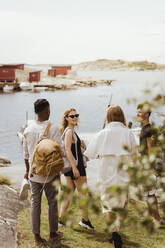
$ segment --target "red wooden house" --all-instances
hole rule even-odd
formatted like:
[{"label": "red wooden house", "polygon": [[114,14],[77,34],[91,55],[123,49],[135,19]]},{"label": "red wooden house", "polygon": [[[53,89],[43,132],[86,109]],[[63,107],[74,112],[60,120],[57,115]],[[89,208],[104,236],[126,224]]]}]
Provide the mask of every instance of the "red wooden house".
[{"label": "red wooden house", "polygon": [[16,77],[15,79],[15,69],[11,69],[0,67],[0,81],[3,82],[11,82],[15,81]]},{"label": "red wooden house", "polygon": [[56,70],[54,69],[49,69],[48,71],[48,75],[54,77],[56,77]]},{"label": "red wooden house", "polygon": [[15,69],[24,70],[24,64],[4,64],[6,65],[2,65],[1,67],[7,69]]},{"label": "red wooden house", "polygon": [[56,70],[56,75],[67,75],[68,70],[71,70],[71,66],[51,66],[53,67],[51,68]]},{"label": "red wooden house", "polygon": [[29,82],[39,82],[40,81],[40,77],[41,71],[38,71],[34,72],[30,72],[29,75]]}]

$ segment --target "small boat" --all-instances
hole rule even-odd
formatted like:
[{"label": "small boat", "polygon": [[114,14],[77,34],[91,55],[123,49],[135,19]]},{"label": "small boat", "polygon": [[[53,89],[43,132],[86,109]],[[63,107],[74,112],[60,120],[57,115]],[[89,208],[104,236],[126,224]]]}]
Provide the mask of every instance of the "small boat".
[{"label": "small boat", "polygon": [[6,92],[10,92],[14,90],[14,86],[6,85],[3,87],[3,91]]},{"label": "small boat", "polygon": [[48,90],[48,87],[42,86],[36,87],[33,85],[32,91],[35,92],[45,91]]},{"label": "small boat", "polygon": [[32,83],[28,82],[21,82],[20,85],[21,90],[26,91],[32,90],[33,88],[33,87]]}]

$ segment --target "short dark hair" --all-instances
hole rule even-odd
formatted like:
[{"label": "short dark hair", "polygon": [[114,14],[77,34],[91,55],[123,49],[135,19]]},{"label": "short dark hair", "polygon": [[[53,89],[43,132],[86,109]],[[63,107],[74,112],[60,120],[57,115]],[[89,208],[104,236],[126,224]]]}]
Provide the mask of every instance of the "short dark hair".
[{"label": "short dark hair", "polygon": [[34,110],[36,114],[42,111],[47,107],[49,106],[49,102],[45,99],[37,99],[34,103]]},{"label": "short dark hair", "polygon": [[[145,102],[138,104],[137,109],[142,111],[143,112],[148,113],[149,117],[151,114],[151,107],[149,102],[145,101]],[[144,110],[144,105],[146,105],[148,109],[146,110]]]}]

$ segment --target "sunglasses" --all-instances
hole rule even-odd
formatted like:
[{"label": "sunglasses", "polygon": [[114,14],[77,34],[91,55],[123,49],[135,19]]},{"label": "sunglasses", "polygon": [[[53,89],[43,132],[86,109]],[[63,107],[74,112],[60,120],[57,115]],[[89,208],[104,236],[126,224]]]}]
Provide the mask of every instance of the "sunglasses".
[{"label": "sunglasses", "polygon": [[78,118],[79,116],[79,114],[74,114],[76,115],[69,115],[67,116],[73,119],[74,117]]}]

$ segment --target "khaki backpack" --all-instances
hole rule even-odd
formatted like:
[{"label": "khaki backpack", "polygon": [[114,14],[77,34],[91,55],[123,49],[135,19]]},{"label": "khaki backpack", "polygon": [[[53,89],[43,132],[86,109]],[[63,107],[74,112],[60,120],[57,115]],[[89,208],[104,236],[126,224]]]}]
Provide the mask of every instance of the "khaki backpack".
[{"label": "khaki backpack", "polygon": [[[33,173],[34,173],[38,175],[46,177],[55,175],[62,171],[64,166],[64,161],[63,161],[61,149],[59,144],[54,138],[53,140],[48,138],[47,136],[51,125],[49,122],[46,128],[42,137],[36,146],[36,149],[34,153],[32,164],[32,170],[31,177]],[[33,168],[33,164],[35,163],[35,165]]]}]

